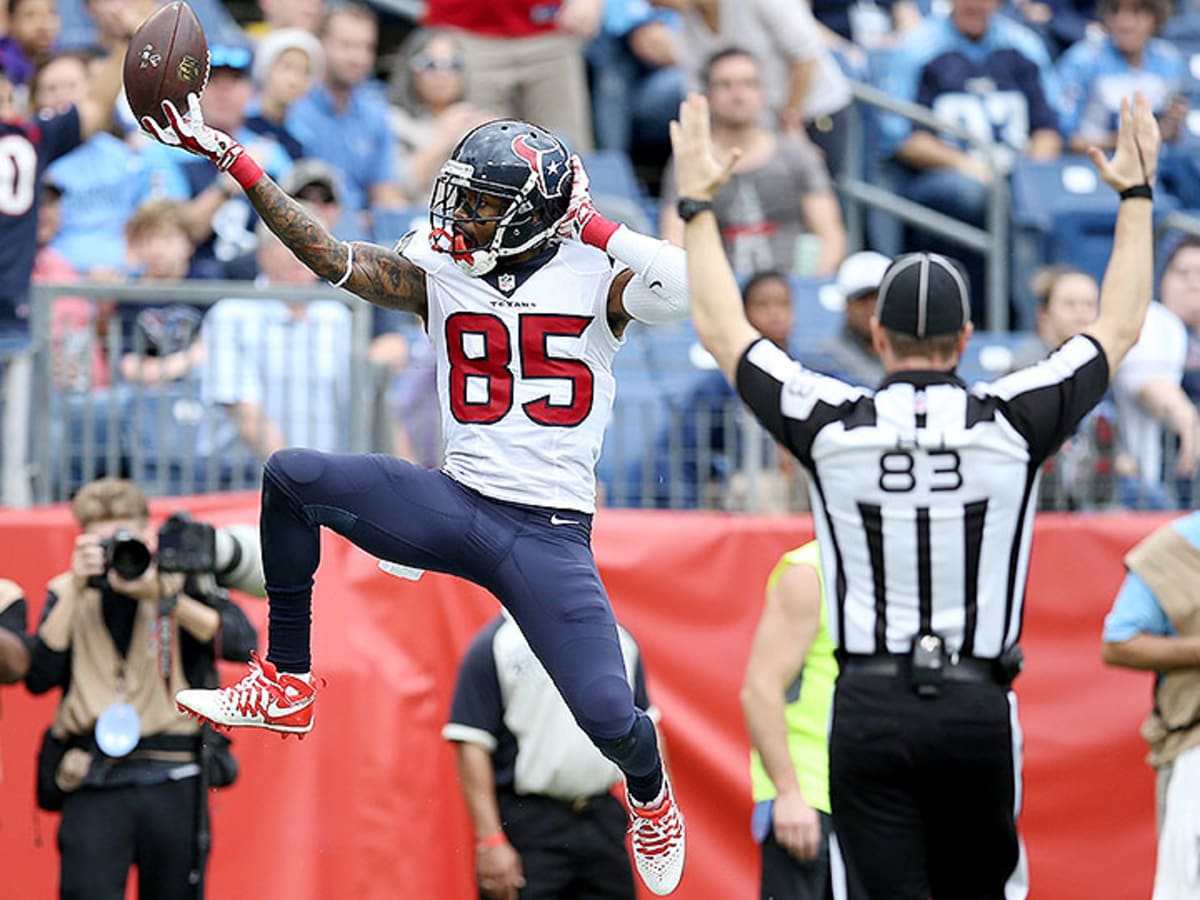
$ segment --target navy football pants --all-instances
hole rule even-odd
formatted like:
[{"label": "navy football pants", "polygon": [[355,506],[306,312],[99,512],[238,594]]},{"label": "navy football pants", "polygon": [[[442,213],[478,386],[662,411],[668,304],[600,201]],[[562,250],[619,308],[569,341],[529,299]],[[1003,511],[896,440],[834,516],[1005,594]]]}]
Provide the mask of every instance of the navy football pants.
[{"label": "navy football pants", "polygon": [[652,723],[634,704],[613,615],[590,546],[591,516],[580,512],[518,505],[490,500],[443,474],[384,454],[332,454],[290,448],[272,455],[264,470],[261,526],[264,567],[270,604],[268,659],[282,671],[303,672],[310,669],[311,592],[320,554],[319,526],[326,525],[379,559],[462,577],[490,590],[511,613],[586,734],[625,771],[631,793],[639,800],[652,800],[660,784],[661,770]]}]

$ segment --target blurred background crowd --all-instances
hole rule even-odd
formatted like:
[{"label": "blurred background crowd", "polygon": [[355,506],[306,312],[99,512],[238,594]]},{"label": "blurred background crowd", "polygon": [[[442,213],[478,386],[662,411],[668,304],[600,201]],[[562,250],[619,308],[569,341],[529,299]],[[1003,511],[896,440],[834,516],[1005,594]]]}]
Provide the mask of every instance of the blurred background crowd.
[{"label": "blurred background crowd", "polygon": [[[368,4],[299,0],[191,1],[211,44],[211,76],[201,101],[206,121],[234,135],[291,194],[319,214],[340,237],[392,244],[423,218],[436,171],[466,131],[495,116],[520,116],[561,134],[585,160],[599,208],[636,229],[680,243],[667,128],[687,90],[708,94],[718,152],[744,151],[716,204],[723,237],[755,326],[810,365],[873,387],[883,374],[866,337],[876,287],[889,258],[904,249],[935,249],[963,259],[972,283],[977,334],[959,372],[970,383],[1037,360],[1093,319],[1117,206],[1082,155],[1088,147],[1112,148],[1120,99],[1139,89],[1153,102],[1166,137],[1156,197],[1158,293],[1140,341],[1103,404],[1047,468],[1042,506],[1063,509],[1190,507],[1200,432],[1200,79],[1200,9],[1163,0],[649,0],[376,0]],[[0,146],[0,209],[36,189],[39,221],[32,292],[16,314],[29,340],[0,347],[11,361],[2,405],[5,442],[0,498],[7,506],[59,500],[101,474],[130,476],[154,495],[256,486],[262,460],[279,446],[388,451],[434,466],[441,455],[432,352],[417,320],[368,308],[323,285],[259,224],[237,185],[206,163],[143,136],[122,99],[110,127],[48,166],[36,187],[1,176],[12,164]],[[652,330],[633,326],[618,362],[618,401],[598,473],[609,505],[762,510],[804,509],[803,478],[746,415],[685,324]],[[99,57],[124,40],[99,26],[107,0],[9,0],[0,10],[0,119],[56,113],[83,99]]]}]

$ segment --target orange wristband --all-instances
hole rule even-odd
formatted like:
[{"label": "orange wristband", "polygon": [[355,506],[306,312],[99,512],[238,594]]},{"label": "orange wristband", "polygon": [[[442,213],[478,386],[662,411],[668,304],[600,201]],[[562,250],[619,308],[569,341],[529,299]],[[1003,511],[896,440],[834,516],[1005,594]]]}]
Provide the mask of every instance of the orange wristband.
[{"label": "orange wristband", "polygon": [[477,850],[480,851],[489,849],[509,843],[503,830],[498,832],[477,842]]},{"label": "orange wristband", "polygon": [[239,184],[244,190],[248,190],[252,187],[262,178],[264,171],[248,152],[244,151],[237,157],[229,168],[229,173]]}]

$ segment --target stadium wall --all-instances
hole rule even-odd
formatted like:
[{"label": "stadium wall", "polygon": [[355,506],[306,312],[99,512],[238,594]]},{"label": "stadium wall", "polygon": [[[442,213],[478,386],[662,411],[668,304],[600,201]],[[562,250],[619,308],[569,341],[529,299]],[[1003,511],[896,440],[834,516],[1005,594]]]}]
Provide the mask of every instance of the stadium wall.
[{"label": "stadium wall", "polygon": [[[237,736],[234,748],[243,769],[237,785],[213,795],[213,839],[209,898],[289,897],[295,900],[473,899],[473,841],[458,790],[452,753],[438,734],[449,703],[457,660],[472,635],[498,609],[485,591],[437,574],[412,584],[381,573],[373,559],[327,532],[314,612],[316,673],[329,681],[318,702],[317,728],[303,743],[255,733]],[[1032,868],[1033,898],[1146,898],[1150,893],[1154,853],[1153,780],[1137,730],[1150,698],[1150,676],[1107,669],[1100,662],[1100,624],[1123,574],[1123,551],[1165,520],[1161,515],[1044,515],[1037,522],[1023,642],[1029,664],[1017,686],[1026,741],[1023,831]],[[780,554],[812,536],[809,518],[734,517],[718,514],[609,510],[596,518],[595,548],[618,615],[642,643],[652,697],[663,713],[670,763],[689,826],[688,865],[679,898],[734,900],[757,897],[756,855],[750,836],[747,746],[738,699],[741,675],[760,608],[765,576]],[[53,897],[57,880],[56,817],[34,810],[33,761],[41,731],[52,715],[54,698],[32,698],[18,687],[1,694],[0,898]],[[48,578],[64,568],[76,533],[66,508],[0,512],[0,574],[24,585],[36,623]],[[229,495],[186,502],[196,515],[220,524],[257,519],[256,496]],[[247,598],[244,604],[265,641],[265,603]],[[156,516],[184,504],[156,503]]]}]

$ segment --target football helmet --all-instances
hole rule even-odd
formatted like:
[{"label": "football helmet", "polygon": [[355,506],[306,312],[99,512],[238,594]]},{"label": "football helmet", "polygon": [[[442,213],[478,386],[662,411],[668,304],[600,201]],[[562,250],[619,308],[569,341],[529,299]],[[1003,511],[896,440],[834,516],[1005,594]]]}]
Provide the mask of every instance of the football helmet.
[{"label": "football helmet", "polygon": [[[467,275],[480,276],[492,270],[499,260],[529,251],[555,238],[557,224],[567,212],[572,183],[571,155],[563,142],[545,130],[524,121],[503,118],[480,125],[463,137],[439,172],[434,185],[429,209],[434,248],[450,254]],[[479,215],[479,194],[486,194],[507,201],[498,215]],[[486,244],[478,245],[462,225],[494,223],[494,231]]]}]

